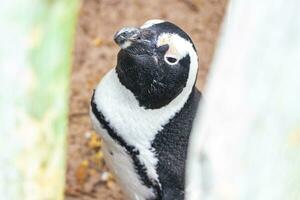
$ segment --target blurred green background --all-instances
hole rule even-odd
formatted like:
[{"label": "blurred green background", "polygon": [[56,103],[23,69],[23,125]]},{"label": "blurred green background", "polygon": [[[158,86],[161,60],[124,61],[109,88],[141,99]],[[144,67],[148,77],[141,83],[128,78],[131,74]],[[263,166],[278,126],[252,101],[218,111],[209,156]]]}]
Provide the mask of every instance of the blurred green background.
[{"label": "blurred green background", "polygon": [[79,2],[75,0],[11,0],[1,2],[0,11],[0,22],[1,26],[0,37],[1,44],[0,51],[0,158],[0,199],[15,200],[42,200],[63,199],[65,176],[65,169],[67,118],[71,56],[75,29],[75,22],[77,17]]}]

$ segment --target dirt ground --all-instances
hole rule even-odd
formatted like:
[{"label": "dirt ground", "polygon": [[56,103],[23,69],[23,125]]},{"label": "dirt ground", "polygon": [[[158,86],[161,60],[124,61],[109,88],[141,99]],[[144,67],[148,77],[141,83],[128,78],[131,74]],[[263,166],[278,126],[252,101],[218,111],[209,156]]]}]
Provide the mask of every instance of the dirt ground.
[{"label": "dirt ground", "polygon": [[69,122],[67,175],[66,200],[122,200],[122,195],[119,188],[105,166],[101,149],[101,141],[93,131],[90,122],[88,114],[89,110],[89,103],[93,90],[98,82],[108,70],[115,66],[118,47],[113,42],[113,36],[115,32],[125,26],[139,26],[149,19],[164,19],[173,22],[183,28],[192,38],[198,50],[200,62],[197,85],[201,90],[204,86],[205,80],[213,54],[216,41],[227,2],[227,0],[113,0],[83,0],[80,11],[76,34],[76,42],[74,52],[74,57],[71,84],[71,92]]}]

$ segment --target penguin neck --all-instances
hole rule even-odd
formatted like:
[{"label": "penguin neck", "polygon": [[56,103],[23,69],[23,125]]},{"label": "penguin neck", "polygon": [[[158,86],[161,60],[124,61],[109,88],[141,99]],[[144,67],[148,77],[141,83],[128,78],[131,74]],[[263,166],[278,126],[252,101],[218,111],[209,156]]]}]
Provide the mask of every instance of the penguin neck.
[{"label": "penguin neck", "polygon": [[[113,75],[115,80],[118,84],[122,85],[122,90],[125,90],[130,92],[130,96],[128,92],[127,91],[127,95],[132,97],[134,96],[135,101],[130,101],[133,103],[147,110],[161,110],[159,109],[167,110],[168,107],[172,107],[179,108],[175,110],[179,111],[182,108],[184,104],[188,99],[190,95],[195,84],[189,85],[185,84],[185,87],[175,94],[172,95],[175,97],[171,97],[164,94],[163,94],[152,96],[151,92],[147,93],[140,94],[135,91],[138,89],[133,88],[134,86],[129,86],[130,79],[126,78],[126,76],[122,73],[120,73],[120,69],[118,66],[112,70]],[[131,99],[133,98],[129,98],[127,99]]]},{"label": "penguin neck", "polygon": [[187,101],[192,91],[194,86],[186,87],[183,90],[177,97],[168,104],[158,109],[147,109],[139,105],[139,103],[131,91],[121,84],[114,68],[102,79],[102,80],[97,87],[95,93],[94,101],[97,105],[97,109],[103,113],[107,120],[111,122],[116,132],[121,133],[127,143],[131,145],[139,144],[144,148],[151,148],[151,143],[158,131],[162,129],[164,125],[168,123],[183,107]]}]

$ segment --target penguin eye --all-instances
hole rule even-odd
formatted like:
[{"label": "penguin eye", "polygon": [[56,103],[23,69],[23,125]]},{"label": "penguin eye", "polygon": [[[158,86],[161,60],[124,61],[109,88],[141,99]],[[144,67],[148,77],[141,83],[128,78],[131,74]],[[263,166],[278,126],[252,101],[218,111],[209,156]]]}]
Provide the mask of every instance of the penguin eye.
[{"label": "penguin eye", "polygon": [[166,62],[170,65],[174,65],[178,63],[178,59],[172,56],[165,56],[164,58],[165,62]]}]

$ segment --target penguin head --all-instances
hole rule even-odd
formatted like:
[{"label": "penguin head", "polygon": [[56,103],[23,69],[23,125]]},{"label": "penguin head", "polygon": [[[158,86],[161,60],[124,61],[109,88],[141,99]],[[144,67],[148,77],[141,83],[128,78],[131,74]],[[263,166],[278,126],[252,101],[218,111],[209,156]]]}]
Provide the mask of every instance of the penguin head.
[{"label": "penguin head", "polygon": [[115,34],[114,39],[121,49],[118,54],[116,70],[121,83],[134,94],[140,105],[148,109],[157,109],[167,105],[185,90],[191,91],[195,83],[198,66],[198,59],[195,47],[190,37],[180,28],[174,24],[166,21],[158,20],[149,20],[139,28],[127,27],[122,29]]}]

